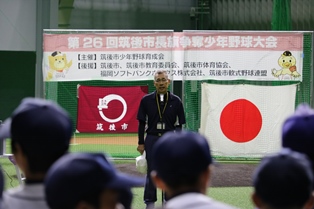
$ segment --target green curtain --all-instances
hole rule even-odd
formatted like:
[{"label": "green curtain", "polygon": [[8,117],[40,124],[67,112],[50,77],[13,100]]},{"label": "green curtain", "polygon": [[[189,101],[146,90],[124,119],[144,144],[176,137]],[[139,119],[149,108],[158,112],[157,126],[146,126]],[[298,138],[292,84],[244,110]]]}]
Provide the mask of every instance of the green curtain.
[{"label": "green curtain", "polygon": [[287,31],[292,30],[291,11],[291,0],[273,0],[273,10],[271,26],[272,30],[283,30]]}]

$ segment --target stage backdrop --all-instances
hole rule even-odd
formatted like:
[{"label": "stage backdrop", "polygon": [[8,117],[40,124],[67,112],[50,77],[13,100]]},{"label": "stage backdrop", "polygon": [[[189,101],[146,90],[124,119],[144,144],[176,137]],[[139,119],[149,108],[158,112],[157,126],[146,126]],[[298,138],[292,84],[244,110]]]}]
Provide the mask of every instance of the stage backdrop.
[{"label": "stage backdrop", "polygon": [[[182,95],[187,123],[184,128],[188,130],[214,132],[228,122],[228,117],[223,117],[217,121],[219,126],[212,128],[210,123],[212,112],[203,112],[204,105],[200,103],[204,96],[202,83],[217,84],[222,86],[253,85],[266,88],[254,92],[254,96],[266,102],[266,97],[278,98],[286,93],[276,90],[278,86],[296,85],[293,91],[288,90],[287,94],[295,93],[294,99],[288,101],[283,99],[277,103],[294,109],[295,105],[305,102],[312,104],[313,75],[312,70],[313,49],[312,32],[284,31],[195,31],[172,32],[174,30],[158,31],[64,30],[44,30],[43,53],[43,79],[45,83],[46,98],[54,100],[68,110],[75,121],[78,117],[77,85],[105,87],[138,86],[148,86],[148,93],[156,90],[153,84],[154,72],[160,69],[167,70],[172,81],[169,91],[182,88]],[[276,129],[276,134],[280,130],[279,123],[275,125],[270,120],[276,119],[262,109],[255,112],[255,116],[260,115],[260,120],[255,125],[249,135],[241,137],[238,132],[233,133],[227,126],[222,127],[223,132],[217,132],[219,138],[208,135],[211,145],[216,150],[215,157],[243,157],[248,158],[265,155],[278,149],[278,137],[273,136],[264,144],[259,147],[252,145],[250,151],[248,144],[257,142],[264,132],[265,124]],[[103,100],[106,95],[101,95],[96,102],[96,116],[106,118],[91,125],[91,129],[97,133],[116,133],[129,131],[130,124],[116,124],[115,119],[120,118],[124,115],[123,103],[112,99],[109,104],[115,101],[122,106],[120,112],[113,116],[106,112],[106,104]],[[250,111],[259,105],[253,102],[248,103],[244,100],[252,101],[242,96],[236,99],[235,105],[243,103],[250,104]],[[232,115],[232,105],[227,105],[223,115]],[[129,151],[123,148],[116,156],[126,156]],[[116,139],[125,140],[124,134],[115,134]],[[222,87],[215,91],[225,95]],[[213,99],[209,99],[209,106],[214,105]],[[274,92],[279,93],[278,97],[270,95]],[[292,113],[291,108],[283,114]],[[79,131],[81,126],[74,122]],[[246,109],[242,107],[241,111],[245,113]],[[219,142],[226,142],[220,147]],[[74,136],[84,136],[84,134],[77,134]],[[136,136],[133,143],[137,145]],[[132,153],[137,152],[132,147]],[[241,93],[239,89],[235,94]],[[242,125],[241,121],[236,126]]]},{"label": "stage backdrop", "polygon": [[77,130],[78,132],[101,133],[136,133],[138,129],[138,122],[136,119],[137,112],[141,98],[148,93],[148,86],[110,87],[78,86],[78,109]]}]

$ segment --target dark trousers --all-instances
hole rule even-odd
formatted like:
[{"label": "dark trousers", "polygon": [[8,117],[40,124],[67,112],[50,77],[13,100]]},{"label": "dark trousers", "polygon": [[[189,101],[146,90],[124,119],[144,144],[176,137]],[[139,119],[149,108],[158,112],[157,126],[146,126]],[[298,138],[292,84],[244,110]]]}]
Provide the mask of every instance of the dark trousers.
[{"label": "dark trousers", "polygon": [[154,145],[157,141],[159,137],[160,136],[149,135],[149,133],[146,137],[145,142],[145,148],[147,164],[147,173],[145,186],[144,195],[144,200],[145,204],[153,203],[157,201],[157,190],[153,182],[152,181],[150,174],[152,170],[152,150]]}]

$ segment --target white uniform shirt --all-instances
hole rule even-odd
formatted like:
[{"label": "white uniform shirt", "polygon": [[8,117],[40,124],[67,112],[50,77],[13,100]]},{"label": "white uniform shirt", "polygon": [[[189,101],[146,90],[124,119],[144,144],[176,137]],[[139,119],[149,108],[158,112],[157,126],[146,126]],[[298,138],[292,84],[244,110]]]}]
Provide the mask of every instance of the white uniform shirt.
[{"label": "white uniform shirt", "polygon": [[44,185],[41,183],[34,183],[30,184],[25,184],[15,188],[7,190],[3,193],[3,209],[49,209],[49,208],[45,200],[44,191]]},{"label": "white uniform shirt", "polygon": [[172,198],[168,201],[167,201],[165,205],[165,209],[206,209],[210,208],[215,209],[235,209],[235,207],[214,200],[207,196],[200,193],[194,193],[190,192],[192,193],[185,193],[178,196]]}]

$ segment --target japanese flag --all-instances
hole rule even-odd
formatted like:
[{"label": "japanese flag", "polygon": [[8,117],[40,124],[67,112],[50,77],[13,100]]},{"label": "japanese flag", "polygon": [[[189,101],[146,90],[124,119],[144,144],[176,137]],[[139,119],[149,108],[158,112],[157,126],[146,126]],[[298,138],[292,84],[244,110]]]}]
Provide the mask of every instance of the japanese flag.
[{"label": "japanese flag", "polygon": [[202,83],[201,119],[200,132],[208,138],[213,156],[234,157],[262,157],[267,154],[275,152],[279,150],[281,146],[281,128],[285,119],[295,111],[295,105],[296,85],[274,86],[238,85],[219,85]]}]

